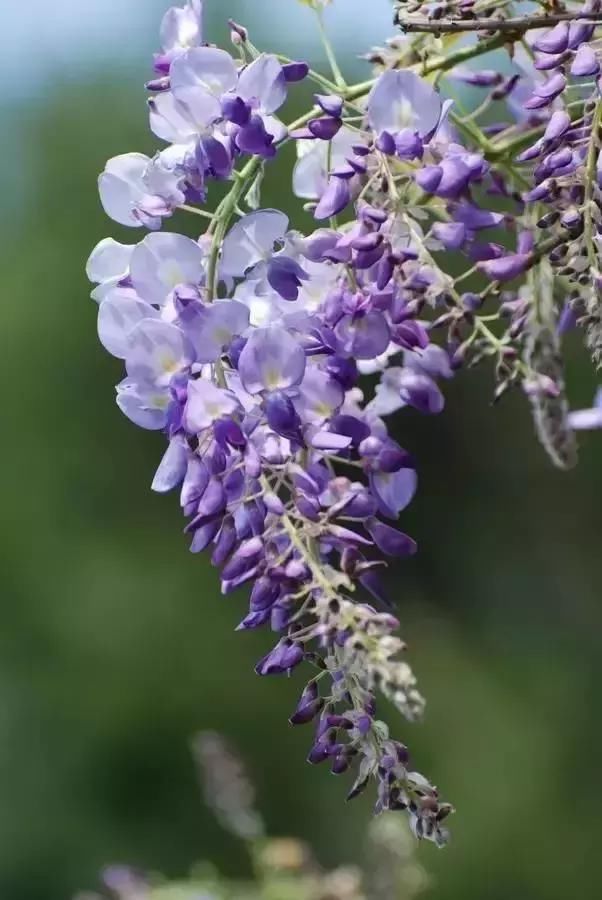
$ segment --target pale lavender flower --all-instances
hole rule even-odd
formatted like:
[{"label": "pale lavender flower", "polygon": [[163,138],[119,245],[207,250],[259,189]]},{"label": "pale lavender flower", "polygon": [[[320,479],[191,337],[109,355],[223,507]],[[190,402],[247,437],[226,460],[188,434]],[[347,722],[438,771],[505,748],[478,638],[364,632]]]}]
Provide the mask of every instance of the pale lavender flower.
[{"label": "pale lavender flower", "polygon": [[176,101],[184,105],[192,121],[196,122],[198,133],[214,124],[222,115],[221,100],[224,94],[233,89],[237,82],[237,71],[233,58],[225,51],[210,47],[195,47],[176,59],[171,68],[170,75],[171,90]]},{"label": "pale lavender flower", "polygon": [[275,245],[279,242],[283,241],[288,227],[288,217],[282,212],[272,209],[266,209],[253,212],[241,218],[230,230],[223,243],[220,270],[222,277],[241,277],[247,275],[259,262],[267,262],[273,254]]},{"label": "pale lavender flower", "polygon": [[183,422],[187,432],[191,434],[197,434],[210,426],[220,418],[230,416],[240,408],[235,396],[230,392],[217,387],[212,382],[199,378],[189,383],[187,400],[184,411]]},{"label": "pale lavender flower", "polygon": [[117,387],[117,404],[123,413],[135,424],[142,428],[150,430],[160,430],[166,427],[167,421],[168,408],[170,399],[168,392],[146,384],[139,383],[127,377]]},{"label": "pale lavender flower", "polygon": [[318,200],[325,192],[328,182],[328,163],[329,157],[332,170],[340,167],[353,152],[353,148],[358,142],[358,135],[348,127],[343,126],[331,140],[329,146],[325,142],[309,140],[298,140],[296,143],[298,158],[293,171],[293,192],[298,197],[310,200]]},{"label": "pale lavender flower", "polygon": [[195,349],[196,361],[200,363],[212,363],[218,360],[231,343],[234,337],[243,335],[248,329],[250,317],[248,308],[244,304],[233,300],[216,302],[205,310],[198,323],[194,325],[187,333]]},{"label": "pale lavender flower", "polygon": [[158,318],[159,314],[153,307],[139,298],[131,290],[117,287],[112,290],[100,304],[98,312],[98,335],[101,343],[109,353],[118,358],[125,359],[128,354],[130,346],[130,336],[135,327],[145,319]]},{"label": "pale lavender flower", "polygon": [[298,385],[303,378],[306,363],[305,354],[301,345],[287,330],[278,326],[253,330],[242,351],[238,363],[238,370],[243,386],[248,393],[255,394],[265,391],[281,391]]},{"label": "pale lavender flower", "polygon": [[86,266],[86,274],[89,280],[98,285],[92,292],[92,298],[99,302],[115,287],[128,276],[131,257],[134,250],[134,245],[124,245],[111,238],[107,238],[100,241],[91,253]]},{"label": "pale lavender flower", "polygon": [[594,399],[592,408],[573,411],[568,414],[567,421],[570,428],[577,430],[583,430],[598,429],[602,428],[602,387],[597,390]]},{"label": "pale lavender flower", "polygon": [[203,281],[204,275],[205,256],[199,244],[191,239],[181,235],[170,233],[154,233],[148,235],[135,247],[130,260],[130,276],[133,287],[142,299],[161,306],[165,304],[170,293],[179,285],[189,285],[198,286]]},{"label": "pale lavender flower", "polygon": [[379,77],[368,98],[368,122],[378,136],[384,132],[394,135],[407,127],[417,131],[423,139],[427,140],[436,130],[442,116],[442,104],[441,97],[428,82],[408,70],[387,70]]},{"label": "pale lavender flower", "polygon": [[181,189],[182,179],[175,171],[167,166],[165,161],[160,155],[153,160],[143,154],[129,153],[113,158],[107,162],[104,172],[99,176],[98,183],[101,202],[106,213],[118,223],[130,227],[145,227],[155,230],[161,227],[162,217],[170,215],[176,207],[184,202],[184,194]]},{"label": "pale lavender flower", "polygon": [[147,318],[139,322],[129,335],[126,363],[126,367],[129,378],[142,384],[147,384],[159,388],[167,388],[174,376],[188,369],[195,357],[190,343],[179,328],[154,318]]},{"label": "pale lavender flower", "polygon": [[188,0],[184,8],[172,7],[166,12],[162,20],[160,28],[161,52],[155,56],[155,67],[160,74],[169,71],[170,63],[189,48],[202,45],[203,39],[203,0]]}]

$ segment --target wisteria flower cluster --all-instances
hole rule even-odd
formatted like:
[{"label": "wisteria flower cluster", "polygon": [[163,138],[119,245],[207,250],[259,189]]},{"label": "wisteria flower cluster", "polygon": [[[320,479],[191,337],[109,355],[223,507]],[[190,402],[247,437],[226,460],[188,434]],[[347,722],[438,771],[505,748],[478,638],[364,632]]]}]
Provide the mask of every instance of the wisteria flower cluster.
[{"label": "wisteria flower cluster", "polygon": [[[101,343],[125,364],[125,377],[117,386],[117,404],[134,424],[164,433],[168,445],[152,485],[159,493],[178,488],[192,552],[206,552],[221,571],[223,593],[250,586],[249,608],[238,629],[269,628],[277,642],[256,665],[258,675],[286,674],[303,665],[314,669],[289,720],[295,725],[314,723],[309,762],[328,764],[335,774],[355,770],[349,798],[376,784],[376,810],[407,810],[414,834],[443,845],[451,806],[412,765],[405,747],[377,714],[377,695],[383,695],[411,722],[424,708],[380,577],[387,559],[415,554],[416,542],[396,526],[418,483],[414,458],[389,435],[385,418],[406,406],[430,416],[444,409],[444,383],[463,367],[494,363],[494,399],[517,387],[530,398],[537,434],[555,465],[567,469],[576,459],[575,429],[602,427],[601,395],[590,410],[568,412],[560,344],[565,331],[581,325],[595,365],[602,364],[601,243],[602,116],[597,0],[559,14],[512,16],[511,4],[489,5],[479,20],[479,0],[441,6],[428,2],[397,10],[403,34],[366,54],[375,71],[366,82],[347,84],[324,30],[321,0],[311,0],[331,70],[329,78],[300,62],[257,50],[244,27],[231,21],[232,53],[209,44],[203,31],[201,0],[165,13],[148,104],[151,130],[164,144],[153,158],[132,152],[110,160],[98,181],[103,208],[118,224],[149,231],[136,246],[101,240],[88,261]],[[261,185],[273,159],[288,141],[298,148],[291,187],[317,222],[311,234],[301,234],[278,209],[261,208]],[[297,81],[314,83],[314,106],[295,121],[283,124],[283,108]],[[198,216],[206,228],[196,240],[162,228],[179,211]],[[483,101],[468,113],[453,94],[459,83],[483,89]],[[481,69],[480,57],[502,47],[509,57]],[[207,209],[216,181],[225,185],[220,202]],[[361,385],[365,374],[379,375],[371,396]],[[452,38],[461,31],[470,36],[458,46]]]}]

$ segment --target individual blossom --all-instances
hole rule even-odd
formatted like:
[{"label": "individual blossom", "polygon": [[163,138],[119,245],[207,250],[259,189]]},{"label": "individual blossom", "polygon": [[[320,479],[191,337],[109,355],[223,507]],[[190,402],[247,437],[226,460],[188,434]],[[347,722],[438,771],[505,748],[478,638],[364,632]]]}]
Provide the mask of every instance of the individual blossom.
[{"label": "individual blossom", "polygon": [[567,419],[569,427],[575,430],[589,430],[602,428],[602,388],[598,388],[595,395],[592,407],[587,409],[577,410],[569,412]]},{"label": "individual blossom", "polygon": [[98,182],[101,201],[105,212],[118,223],[130,227],[144,227],[155,230],[161,227],[162,219],[171,215],[176,208],[184,203],[186,198],[183,189],[183,179],[170,164],[167,156],[159,154],[152,160],[143,154],[128,153],[109,160]]},{"label": "individual blossom", "polygon": [[190,48],[201,45],[203,40],[203,0],[189,0],[184,7],[172,7],[165,14],[162,20],[160,28],[161,50],[155,55],[154,64],[156,71],[163,75],[168,74],[173,60]]}]

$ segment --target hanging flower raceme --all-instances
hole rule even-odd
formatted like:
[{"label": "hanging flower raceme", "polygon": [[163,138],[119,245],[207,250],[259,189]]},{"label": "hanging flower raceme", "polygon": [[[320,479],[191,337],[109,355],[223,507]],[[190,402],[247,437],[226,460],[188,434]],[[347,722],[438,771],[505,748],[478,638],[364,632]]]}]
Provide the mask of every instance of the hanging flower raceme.
[{"label": "hanging flower raceme", "polygon": [[[464,366],[494,361],[496,399],[519,384],[531,401],[538,435],[556,464],[567,468],[575,459],[574,429],[600,427],[599,408],[568,413],[560,351],[561,332],[582,319],[594,354],[602,359],[599,296],[599,102],[588,88],[576,115],[563,101],[568,78],[598,77],[597,51],[590,26],[559,24],[532,43],[537,57],[511,76],[465,66],[480,44],[441,57],[427,44],[400,41],[371,56],[380,69],[374,79],[348,87],[328,45],[333,81],[299,62],[257,51],[243,26],[229,22],[237,57],[204,42],[200,0],[166,13],[149,101],[151,131],[168,144],[152,158],[129,153],[110,160],[98,183],[105,211],[122,225],[151,230],[135,247],[103,239],[88,260],[101,343],[126,366],[116,403],[136,425],[163,432],[168,445],[151,487],[161,493],[178,489],[192,552],[206,552],[219,571],[224,594],[247,584],[250,604],[238,627],[242,631],[267,627],[276,643],[255,666],[261,677],[313,668],[289,721],[314,727],[308,761],[328,764],[334,774],[355,770],[350,798],[376,783],[376,809],[405,809],[417,836],[445,843],[444,820],[451,810],[431,783],[412,769],[408,752],[379,717],[381,694],[410,722],[420,717],[424,704],[409,666],[382,575],[389,560],[411,557],[418,546],[397,522],[417,491],[416,461],[390,436],[385,418],[404,407],[431,416],[445,408],[443,384]],[[318,224],[308,235],[292,230],[286,213],[260,205],[261,182],[269,162],[288,139],[297,145],[292,187]],[[472,115],[460,115],[426,75],[440,70],[491,93]],[[287,127],[278,119],[291,84],[307,77],[317,85],[313,108]],[[198,240],[159,229],[180,208],[209,220]],[[515,123],[480,128],[479,115],[497,102],[511,108],[522,95],[527,112]],[[553,273],[567,280],[570,293],[558,328]],[[226,183],[227,190],[213,213],[200,208],[214,179]],[[380,378],[370,393],[359,379],[372,373]]]}]

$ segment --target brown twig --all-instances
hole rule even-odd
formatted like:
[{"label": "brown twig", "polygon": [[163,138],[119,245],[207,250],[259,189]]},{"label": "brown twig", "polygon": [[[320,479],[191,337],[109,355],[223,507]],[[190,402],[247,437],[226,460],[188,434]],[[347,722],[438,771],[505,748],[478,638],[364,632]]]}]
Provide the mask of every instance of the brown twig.
[{"label": "brown twig", "polygon": [[523,33],[532,29],[553,26],[564,21],[595,25],[602,23],[602,13],[570,12],[546,15],[523,16],[514,18],[500,19],[489,18],[461,20],[455,19],[442,20],[420,19],[403,19],[402,10],[398,9],[396,16],[396,22],[405,33],[431,33],[435,34],[472,32],[479,31],[490,32]]}]

